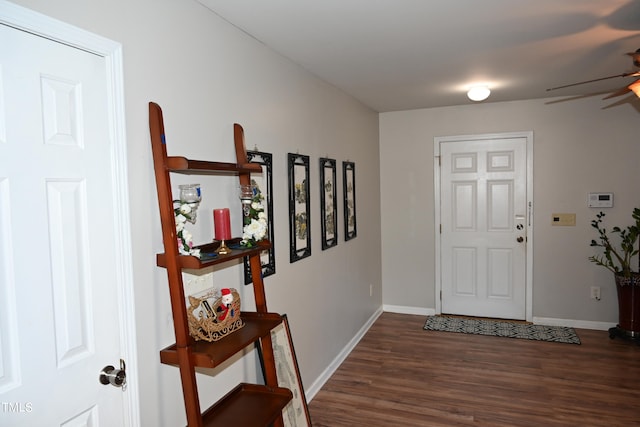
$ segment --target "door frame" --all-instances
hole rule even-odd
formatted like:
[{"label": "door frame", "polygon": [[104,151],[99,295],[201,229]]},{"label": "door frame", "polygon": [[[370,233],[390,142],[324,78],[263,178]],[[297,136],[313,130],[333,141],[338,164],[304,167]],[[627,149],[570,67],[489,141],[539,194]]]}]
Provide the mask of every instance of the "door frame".
[{"label": "door frame", "polygon": [[[42,14],[4,0],[0,0],[0,24],[20,30],[97,55],[105,59],[108,90],[109,129],[111,142],[111,166],[113,173],[112,181],[114,208],[114,221],[116,229],[122,231],[116,237],[115,269],[117,293],[121,357],[127,362],[127,387],[123,397],[125,426],[140,427],[140,412],[137,352],[132,255],[130,239],[131,234],[127,163],[127,143],[126,139],[122,44],[113,41]],[[96,371],[97,383],[99,371]]]},{"label": "door frame", "polygon": [[528,322],[533,321],[533,230],[533,131],[525,131],[521,132],[514,132],[434,137],[434,175],[435,257],[435,274],[434,279],[435,287],[435,314],[442,314],[442,306],[441,297],[442,293],[441,270],[441,235],[440,231],[441,217],[441,180],[440,147],[442,143],[470,140],[483,140],[501,138],[526,138],[526,197],[527,209],[526,267],[525,289],[526,305],[525,317]]}]

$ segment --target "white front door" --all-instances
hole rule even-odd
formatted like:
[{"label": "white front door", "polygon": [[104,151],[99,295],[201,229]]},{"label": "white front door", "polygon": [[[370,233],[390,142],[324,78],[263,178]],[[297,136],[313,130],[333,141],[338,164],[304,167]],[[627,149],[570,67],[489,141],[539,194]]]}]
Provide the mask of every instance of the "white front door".
[{"label": "white front door", "polygon": [[123,389],[99,383],[99,372],[107,365],[119,366],[122,355],[119,326],[117,236],[114,218],[112,129],[109,123],[108,78],[103,57],[0,24],[0,426],[121,426],[125,424]]},{"label": "white front door", "polygon": [[526,319],[526,258],[528,224],[527,217],[527,137],[506,137],[498,136],[440,141],[440,195],[441,313],[511,319]]}]

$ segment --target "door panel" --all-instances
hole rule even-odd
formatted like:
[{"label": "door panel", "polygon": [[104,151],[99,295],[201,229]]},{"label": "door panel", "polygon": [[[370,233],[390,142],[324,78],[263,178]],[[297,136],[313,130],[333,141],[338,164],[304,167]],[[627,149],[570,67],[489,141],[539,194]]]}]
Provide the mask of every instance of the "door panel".
[{"label": "door panel", "polygon": [[0,146],[0,272],[0,381],[0,426],[123,425],[123,394],[120,389],[100,384],[98,379],[101,369],[109,364],[118,365],[121,354],[117,307],[108,302],[117,300],[115,265],[116,232],[113,217],[111,151],[105,58],[4,26],[0,25],[0,101],[5,107],[0,126],[4,133]]},{"label": "door panel", "polygon": [[497,138],[493,139],[461,140],[440,143],[441,167],[440,171],[441,195],[441,286],[442,292],[441,313],[515,319],[526,319],[526,198],[526,138]]}]

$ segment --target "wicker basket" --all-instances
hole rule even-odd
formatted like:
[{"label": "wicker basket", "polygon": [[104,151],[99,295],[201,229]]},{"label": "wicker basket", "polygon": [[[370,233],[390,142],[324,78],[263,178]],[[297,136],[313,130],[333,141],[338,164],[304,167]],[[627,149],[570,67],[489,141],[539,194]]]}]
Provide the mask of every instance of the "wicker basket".
[{"label": "wicker basket", "polygon": [[231,304],[226,308],[222,302],[222,297],[216,299],[213,305],[209,304],[207,297],[199,298],[193,296],[189,296],[188,319],[190,335],[196,340],[203,340],[211,342],[220,340],[227,335],[243,327],[244,323],[240,317],[240,311],[241,303],[239,293],[234,289],[230,289],[233,300]]}]

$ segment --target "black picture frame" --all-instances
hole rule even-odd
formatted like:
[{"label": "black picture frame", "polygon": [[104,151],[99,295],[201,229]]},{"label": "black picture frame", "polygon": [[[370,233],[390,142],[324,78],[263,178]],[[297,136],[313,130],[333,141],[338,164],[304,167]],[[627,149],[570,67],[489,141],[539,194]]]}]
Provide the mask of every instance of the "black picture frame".
[{"label": "black picture frame", "polygon": [[343,186],[344,208],[344,237],[345,241],[351,240],[357,236],[356,196],[355,175],[355,163],[348,161],[342,161],[343,173]]},{"label": "black picture frame", "polygon": [[337,206],[336,168],[336,160],[328,158],[319,158],[320,184],[321,229],[322,237],[321,247],[322,251],[338,245]]},{"label": "black picture frame", "polygon": [[[256,163],[261,165],[262,170],[262,174],[252,174],[251,184],[257,185],[264,197],[264,206],[267,217],[267,236],[272,246],[267,250],[263,251],[260,256],[262,271],[262,278],[276,274],[274,227],[273,220],[273,182],[272,171],[273,169],[272,154],[258,151],[247,151],[247,158],[250,163]],[[248,257],[244,257],[244,275],[245,285],[252,284],[252,275]]]},{"label": "black picture frame", "polygon": [[311,255],[310,203],[309,190],[310,185],[309,172],[309,156],[298,154],[288,153],[289,202],[290,259],[291,263],[298,261]]}]

